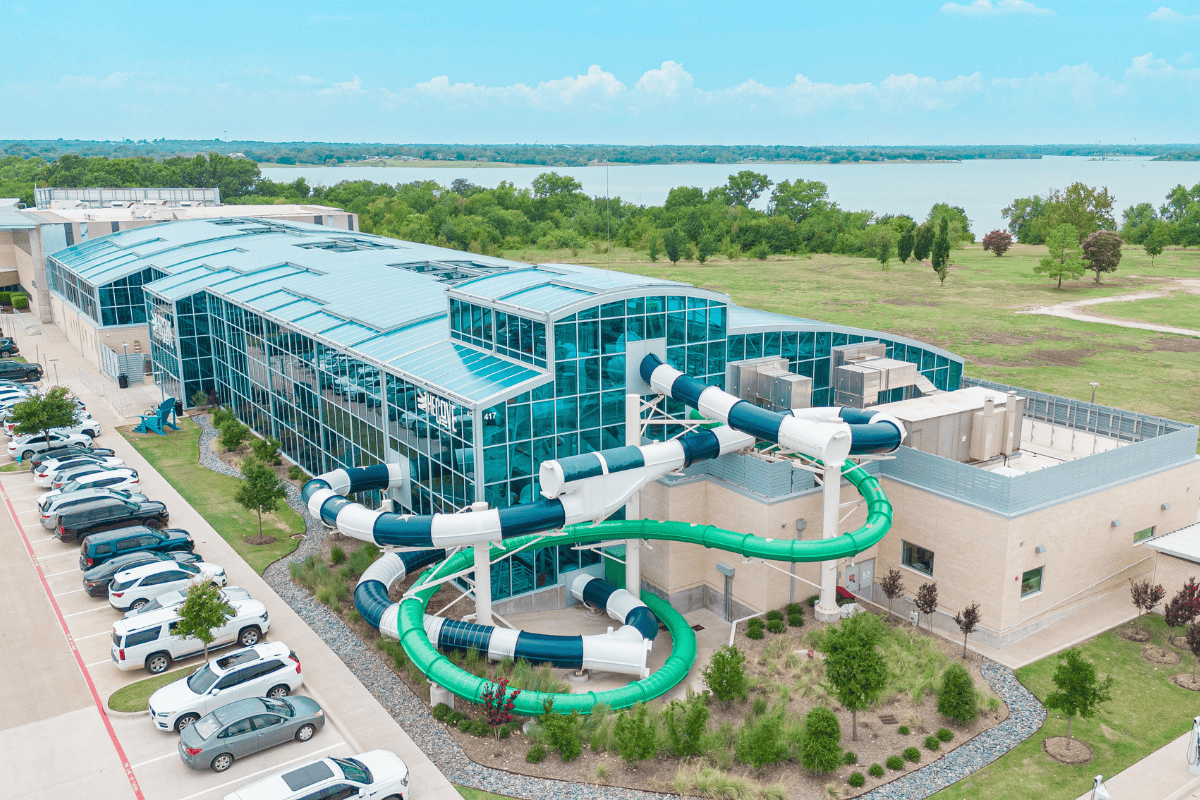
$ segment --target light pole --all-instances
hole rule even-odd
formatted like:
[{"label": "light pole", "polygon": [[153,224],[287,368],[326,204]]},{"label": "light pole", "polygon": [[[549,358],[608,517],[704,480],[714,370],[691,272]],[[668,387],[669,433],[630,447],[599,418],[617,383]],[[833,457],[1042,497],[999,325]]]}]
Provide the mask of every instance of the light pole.
[{"label": "light pole", "polygon": [[1091,396],[1091,404],[1095,404],[1095,396],[1096,390],[1100,384],[1094,381],[1089,383],[1092,389]]}]

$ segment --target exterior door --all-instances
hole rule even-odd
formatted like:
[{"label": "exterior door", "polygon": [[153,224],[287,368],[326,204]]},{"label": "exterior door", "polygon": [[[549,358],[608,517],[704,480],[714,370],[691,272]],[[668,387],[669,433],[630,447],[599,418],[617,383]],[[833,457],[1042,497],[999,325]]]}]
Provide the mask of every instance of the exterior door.
[{"label": "exterior door", "polygon": [[853,594],[867,600],[873,600],[874,566],[874,559],[869,559],[847,567],[845,572],[846,580],[846,588]]}]

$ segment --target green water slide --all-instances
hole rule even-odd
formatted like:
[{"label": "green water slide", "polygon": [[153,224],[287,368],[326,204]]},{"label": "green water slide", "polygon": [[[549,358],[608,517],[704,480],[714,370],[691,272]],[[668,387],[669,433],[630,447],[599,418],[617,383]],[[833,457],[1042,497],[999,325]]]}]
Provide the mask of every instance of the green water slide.
[{"label": "green water slide", "polygon": [[[554,535],[537,534],[505,540],[503,547],[493,543],[490,558],[496,559],[517,548],[534,549],[610,540],[637,539],[675,541],[699,545],[749,557],[785,562],[817,562],[853,556],[880,542],[891,526],[892,508],[877,479],[857,464],[846,463],[841,472],[867,503],[867,520],[859,529],[829,539],[804,541],[768,539],[709,526],[672,521],[639,520],[573,525]],[[542,715],[544,702],[551,699],[555,712],[568,713],[575,709],[586,715],[599,702],[617,710],[663,696],[687,676],[696,658],[696,639],[688,622],[663,599],[643,591],[640,597],[667,627],[672,639],[672,651],[663,666],[646,678],[614,690],[562,694],[522,691],[512,710],[522,716]],[[490,682],[458,668],[431,644],[423,627],[425,608],[438,587],[429,582],[473,567],[473,550],[464,549],[422,574],[412,586],[413,595],[400,603],[399,620],[400,641],[409,656],[430,680],[471,703],[479,703]]]}]

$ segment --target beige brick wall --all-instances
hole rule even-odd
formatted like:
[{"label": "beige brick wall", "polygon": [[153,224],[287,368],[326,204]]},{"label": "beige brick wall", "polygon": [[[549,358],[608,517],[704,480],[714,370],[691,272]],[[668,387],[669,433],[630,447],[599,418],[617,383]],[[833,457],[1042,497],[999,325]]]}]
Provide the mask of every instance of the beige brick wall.
[{"label": "beige brick wall", "polygon": [[[1165,600],[1170,600],[1183,586],[1190,579],[1200,580],[1200,564],[1158,552],[1156,562],[1151,578],[1154,583],[1162,585],[1165,592]],[[1162,611],[1161,605],[1157,610]]]}]

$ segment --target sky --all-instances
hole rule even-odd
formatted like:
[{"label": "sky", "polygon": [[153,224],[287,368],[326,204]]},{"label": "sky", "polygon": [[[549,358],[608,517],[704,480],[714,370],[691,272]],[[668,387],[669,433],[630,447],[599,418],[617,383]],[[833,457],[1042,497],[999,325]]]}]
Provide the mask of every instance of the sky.
[{"label": "sky", "polygon": [[205,139],[350,142],[875,145],[937,144],[1168,143],[1200,141],[1200,0],[1123,0],[960,0],[718,3],[701,1],[517,2],[247,2],[157,3],[0,0],[7,33],[0,71],[0,139]]}]

